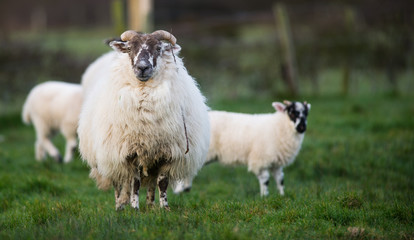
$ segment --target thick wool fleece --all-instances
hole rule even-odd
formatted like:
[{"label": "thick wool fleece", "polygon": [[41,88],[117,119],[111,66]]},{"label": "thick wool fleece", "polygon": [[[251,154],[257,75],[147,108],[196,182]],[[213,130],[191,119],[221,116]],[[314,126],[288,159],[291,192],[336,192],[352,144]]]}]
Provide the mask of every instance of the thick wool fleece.
[{"label": "thick wool fleece", "polygon": [[[121,181],[134,173],[126,159],[135,154],[140,166],[151,168],[158,164],[158,160],[165,159],[169,162],[168,168],[164,170],[172,182],[194,175],[201,167],[207,155],[210,132],[205,98],[201,94],[194,79],[188,74],[180,58],[171,56],[164,56],[158,64],[157,74],[147,82],[138,82],[130,66],[130,60],[127,54],[112,52],[113,61],[104,71],[87,97],[81,112],[78,132],[80,140],[79,146],[83,158],[92,168],[91,176],[97,176],[98,172],[102,177],[114,181]],[[186,155],[187,139],[189,146],[189,151]],[[110,56],[104,54],[105,58]]]}]

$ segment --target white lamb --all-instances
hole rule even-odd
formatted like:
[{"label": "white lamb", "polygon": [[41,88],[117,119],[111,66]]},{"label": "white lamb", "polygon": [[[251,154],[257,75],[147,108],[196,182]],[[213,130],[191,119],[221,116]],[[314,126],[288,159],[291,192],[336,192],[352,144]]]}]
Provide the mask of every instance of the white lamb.
[{"label": "white lamb", "polygon": [[51,139],[56,131],[60,131],[65,138],[66,142],[64,161],[66,163],[70,162],[73,157],[73,152],[76,148],[77,144],[76,130],[82,102],[82,88],[80,84],[69,83],[53,81],[48,81],[35,86],[30,92],[23,106],[22,117],[23,121],[27,124],[33,123],[36,133],[35,154],[36,160],[40,161],[45,159],[47,153],[58,162],[62,162],[62,158],[58,150],[53,144]]},{"label": "white lamb", "polygon": [[112,41],[109,45],[117,51],[109,54],[113,56],[113,63],[101,69],[100,78],[95,84],[86,98],[81,112],[78,130],[80,151],[83,158],[91,168],[90,176],[96,180],[98,187],[105,188],[110,183],[114,186],[116,209],[120,210],[129,202],[134,209],[139,209],[139,200],[138,195],[140,187],[147,187],[147,204],[154,205],[155,189],[158,184],[161,208],[169,209],[166,192],[169,184],[188,177],[193,177],[201,167],[207,155],[210,131],[205,99],[200,92],[196,83],[186,70],[181,59],[177,55],[181,49],[174,36],[165,31],[160,30],[150,34],[141,34],[134,31],[126,31],[121,36],[122,41]]},{"label": "white lamb", "polygon": [[[292,163],[300,150],[306,129],[307,123],[307,116],[310,109],[311,105],[307,103],[293,102],[285,101],[286,106],[278,101],[271,104],[278,112],[271,114],[249,114],[235,113],[220,111],[213,111],[209,112],[211,128],[211,133],[210,146],[206,163],[216,160],[224,164],[233,164],[237,163],[247,165],[249,171],[253,172],[258,178],[260,185],[260,192],[261,196],[268,196],[268,192],[269,176],[270,178],[269,170],[271,171],[281,195],[284,195],[283,172],[283,167]],[[178,193],[184,191],[189,191],[191,187],[191,179],[186,179],[175,188],[174,192]]]}]

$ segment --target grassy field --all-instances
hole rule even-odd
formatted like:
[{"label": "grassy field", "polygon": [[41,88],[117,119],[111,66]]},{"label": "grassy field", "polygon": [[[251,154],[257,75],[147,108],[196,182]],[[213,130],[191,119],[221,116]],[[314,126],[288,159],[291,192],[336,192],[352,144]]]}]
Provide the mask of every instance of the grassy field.
[{"label": "grassy field", "polygon": [[[288,239],[414,239],[414,112],[413,97],[367,97],[349,98],[329,97],[307,98],[312,105],[308,123],[308,128],[302,150],[294,163],[285,169],[286,196],[282,197],[277,194],[275,183],[271,181],[269,198],[260,198],[258,180],[242,166],[228,167],[215,163],[204,167],[196,178],[191,192],[183,195],[175,195],[169,190],[170,213],[157,208],[149,209],[144,206],[145,192],[141,193],[141,209],[139,213],[128,208],[120,212],[115,212],[113,191],[101,192],[88,177],[88,168],[78,157],[71,163],[62,166],[49,159],[44,162],[35,162],[34,157],[34,131],[32,127],[22,125],[19,113],[3,115],[0,120],[0,239]],[[243,112],[272,112],[271,100],[243,100],[236,102],[219,101],[210,103],[211,108]],[[57,145],[62,149],[64,141],[60,136],[56,138]]]}]

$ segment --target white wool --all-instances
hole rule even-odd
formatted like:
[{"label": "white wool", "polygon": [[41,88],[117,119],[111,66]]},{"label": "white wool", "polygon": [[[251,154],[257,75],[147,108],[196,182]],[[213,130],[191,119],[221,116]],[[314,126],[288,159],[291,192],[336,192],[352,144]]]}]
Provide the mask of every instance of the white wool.
[{"label": "white wool", "polygon": [[[171,181],[194,176],[201,167],[207,155],[209,140],[209,124],[205,99],[201,94],[196,83],[183,66],[182,60],[176,56],[176,64],[171,56],[164,56],[159,63],[160,68],[150,81],[141,84],[132,71],[130,59],[127,54],[112,52],[101,57],[106,58],[113,57],[113,61],[103,69],[101,68],[100,78],[87,96],[81,112],[78,131],[80,141],[79,146],[83,158],[91,167],[96,169],[104,178],[115,179],[129,175],[132,171],[126,163],[127,155],[145,149],[150,156],[158,154],[159,149],[163,146],[170,148],[172,163],[169,177]],[[185,154],[187,147],[184,126],[184,120],[186,125],[189,144],[189,152]]]},{"label": "white wool", "polygon": [[208,162],[218,156],[219,161],[225,164],[229,164],[240,163],[248,166],[248,170],[258,175],[260,170],[270,168],[271,166],[280,167],[286,166],[293,162],[301,147],[304,136],[296,131],[294,124],[285,112],[277,112],[273,114],[249,114],[233,113],[221,111],[211,111],[209,113],[211,128],[211,138],[208,156]]},{"label": "white wool", "polygon": [[26,124],[33,123],[35,128],[37,137],[36,158],[40,160],[45,157],[45,150],[54,158],[59,158],[59,151],[51,144],[50,139],[53,131],[58,130],[63,134],[66,140],[66,145],[65,162],[69,162],[72,158],[72,150],[76,145],[76,132],[79,115],[82,103],[82,88],[80,84],[76,84],[53,81],[48,81],[35,86],[30,92],[23,107],[22,116],[23,120]]},{"label": "white wool", "polygon": [[91,64],[89,65],[82,76],[81,80],[81,84],[83,88],[84,94],[86,96],[88,95],[94,86],[100,79],[104,79],[106,77],[105,75],[108,71],[104,69],[107,68],[111,65],[114,60],[116,53],[111,51],[111,52],[106,53],[104,54]]},{"label": "white wool", "polygon": [[[304,133],[298,133],[295,127],[295,123],[290,120],[286,111],[282,110],[272,114],[246,114],[221,111],[210,111],[209,116],[211,129],[210,144],[206,163],[216,160],[224,164],[239,164],[246,165],[249,171],[253,172],[258,178],[260,185],[260,192],[262,196],[268,195],[267,185],[270,174],[269,169],[275,180],[281,196],[284,194],[283,179],[283,167],[292,163],[300,150],[304,137]],[[173,192],[178,193],[191,190],[192,178],[188,178],[179,182]]]}]

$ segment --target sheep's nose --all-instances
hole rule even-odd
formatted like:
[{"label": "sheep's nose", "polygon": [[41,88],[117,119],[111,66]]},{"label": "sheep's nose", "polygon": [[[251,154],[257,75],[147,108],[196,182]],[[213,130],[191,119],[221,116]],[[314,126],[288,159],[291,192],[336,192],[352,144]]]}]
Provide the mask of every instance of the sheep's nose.
[{"label": "sheep's nose", "polygon": [[307,127],[306,125],[306,121],[303,119],[301,119],[301,120],[297,127],[296,126],[296,130],[300,133],[304,133],[305,132]]},{"label": "sheep's nose", "polygon": [[149,70],[150,66],[146,64],[139,64],[138,67],[139,70],[143,72],[145,72],[148,68]]},{"label": "sheep's nose", "polygon": [[306,125],[302,124],[300,124],[299,126],[298,124],[297,131],[300,133],[304,133],[306,130]]}]

